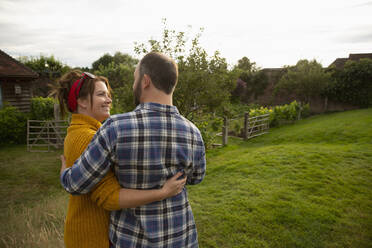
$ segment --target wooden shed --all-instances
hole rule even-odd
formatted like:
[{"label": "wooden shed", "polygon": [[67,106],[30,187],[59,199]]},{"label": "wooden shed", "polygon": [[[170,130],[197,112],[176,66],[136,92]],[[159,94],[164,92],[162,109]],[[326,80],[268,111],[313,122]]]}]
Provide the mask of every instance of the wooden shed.
[{"label": "wooden shed", "polygon": [[30,112],[31,99],[33,95],[32,92],[32,83],[37,77],[38,79],[38,74],[29,68],[7,54],[0,49],[0,108],[2,108],[6,102],[7,103],[18,108],[22,112]]}]

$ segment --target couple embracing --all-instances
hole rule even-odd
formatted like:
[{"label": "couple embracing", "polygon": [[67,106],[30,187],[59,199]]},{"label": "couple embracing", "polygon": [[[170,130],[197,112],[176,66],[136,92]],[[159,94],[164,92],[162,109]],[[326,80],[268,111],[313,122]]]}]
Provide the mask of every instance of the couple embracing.
[{"label": "couple embracing", "polygon": [[178,69],[176,63],[170,58],[160,53],[152,52],[143,57],[137,66],[134,75],[133,91],[136,107],[132,112],[110,116],[111,99],[109,83],[106,78],[86,73],[71,72],[62,77],[59,83],[58,97],[61,107],[65,106],[72,115],[71,122],[65,141],[64,155],[67,160],[62,162],[61,175],[61,184],[71,194],[65,226],[65,247],[114,247],[135,248],[170,247],[168,248],[198,247],[197,232],[186,189],[184,184],[199,184],[205,176],[206,165],[204,144],[199,130],[189,121],[181,115],[173,104],[172,98],[178,77]]}]

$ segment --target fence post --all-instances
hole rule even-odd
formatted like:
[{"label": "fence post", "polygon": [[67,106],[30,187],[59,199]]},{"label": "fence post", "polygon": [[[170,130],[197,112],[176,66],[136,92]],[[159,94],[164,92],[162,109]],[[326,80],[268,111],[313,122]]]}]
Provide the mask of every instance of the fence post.
[{"label": "fence post", "polygon": [[27,123],[27,151],[30,151],[29,138],[29,133],[30,127],[29,129],[30,123],[29,125],[30,121],[28,118]]},{"label": "fence post", "polygon": [[46,123],[47,130],[47,134],[48,148],[48,153],[50,150],[50,138],[49,129],[50,125],[49,127],[49,122]]},{"label": "fence post", "polygon": [[225,115],[224,118],[224,123],[222,133],[223,134],[222,139],[222,144],[223,146],[227,145],[228,141],[228,119]]},{"label": "fence post", "polygon": [[245,112],[244,117],[244,133],[243,137],[245,141],[246,140],[248,139],[248,134],[249,118],[249,113],[247,112]]},{"label": "fence post", "polygon": [[298,120],[302,119],[301,118],[302,110],[303,108],[301,102],[299,108],[297,119]]}]

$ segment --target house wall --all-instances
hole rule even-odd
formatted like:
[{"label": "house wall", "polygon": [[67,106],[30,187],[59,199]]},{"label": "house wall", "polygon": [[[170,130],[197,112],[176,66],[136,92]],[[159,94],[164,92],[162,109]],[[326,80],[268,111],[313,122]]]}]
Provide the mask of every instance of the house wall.
[{"label": "house wall", "polygon": [[[28,112],[30,111],[31,99],[32,97],[31,82],[27,81],[21,80],[0,79],[1,81],[2,100],[3,106],[5,102],[6,103],[7,103],[18,108],[20,111],[24,112]],[[20,94],[16,94],[15,85],[20,86],[21,90]]]}]

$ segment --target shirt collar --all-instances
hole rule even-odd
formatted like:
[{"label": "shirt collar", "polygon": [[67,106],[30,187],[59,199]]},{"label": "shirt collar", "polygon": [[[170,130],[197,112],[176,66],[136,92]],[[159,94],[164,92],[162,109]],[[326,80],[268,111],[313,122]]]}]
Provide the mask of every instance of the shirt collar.
[{"label": "shirt collar", "polygon": [[179,114],[179,112],[176,106],[166,105],[161,104],[157,103],[149,102],[145,102],[147,103],[142,103],[137,106],[134,111],[140,110],[141,109],[145,109],[160,112],[166,112],[170,113]]}]

